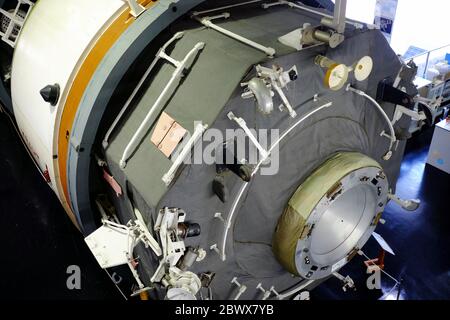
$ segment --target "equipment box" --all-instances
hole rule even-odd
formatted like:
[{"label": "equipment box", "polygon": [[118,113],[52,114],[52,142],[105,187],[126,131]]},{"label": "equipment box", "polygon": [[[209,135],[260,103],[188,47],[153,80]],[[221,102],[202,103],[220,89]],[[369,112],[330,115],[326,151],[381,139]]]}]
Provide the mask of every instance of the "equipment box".
[{"label": "equipment box", "polygon": [[428,158],[427,163],[445,172],[450,174],[450,120],[448,119],[442,121],[436,125],[430,150]]}]

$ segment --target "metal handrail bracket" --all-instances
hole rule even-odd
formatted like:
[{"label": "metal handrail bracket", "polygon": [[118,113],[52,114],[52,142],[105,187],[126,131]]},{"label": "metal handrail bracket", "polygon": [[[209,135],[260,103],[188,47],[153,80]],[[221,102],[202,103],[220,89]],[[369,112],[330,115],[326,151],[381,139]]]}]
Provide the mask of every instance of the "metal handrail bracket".
[{"label": "metal handrail bracket", "polygon": [[230,31],[217,25],[212,22],[212,20],[222,19],[226,19],[230,18],[230,13],[226,12],[219,15],[207,17],[199,17],[195,15],[192,17],[195,19],[206,27],[210,28],[231,38],[254,48],[265,53],[267,56],[272,57],[276,54],[276,50],[270,47],[267,47],[255,42],[255,41],[249,39]]}]

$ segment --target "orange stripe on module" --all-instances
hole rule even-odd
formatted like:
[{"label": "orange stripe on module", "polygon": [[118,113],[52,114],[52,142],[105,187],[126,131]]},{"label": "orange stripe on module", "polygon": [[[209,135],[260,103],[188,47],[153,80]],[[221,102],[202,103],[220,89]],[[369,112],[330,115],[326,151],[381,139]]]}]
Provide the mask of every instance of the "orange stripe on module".
[{"label": "orange stripe on module", "polygon": [[[84,93],[94,74],[97,68],[107,53],[119,38],[135,20],[127,6],[123,11],[100,36],[85,59],[73,81],[71,88],[69,89],[61,118],[58,137],[58,159],[60,180],[67,203],[71,208],[70,196],[68,190],[67,167],[69,141],[74,120],[80,103]],[[152,6],[156,0],[141,0],[140,3],[147,8]],[[74,212],[68,212],[69,216]]]}]

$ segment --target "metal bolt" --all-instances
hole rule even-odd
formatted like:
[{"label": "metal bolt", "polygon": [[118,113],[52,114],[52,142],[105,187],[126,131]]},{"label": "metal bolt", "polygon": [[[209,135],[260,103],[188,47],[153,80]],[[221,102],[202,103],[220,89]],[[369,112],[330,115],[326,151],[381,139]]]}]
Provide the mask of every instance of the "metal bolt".
[{"label": "metal bolt", "polygon": [[241,284],[238,282],[237,277],[234,277],[231,282],[231,283],[237,285],[235,286],[241,287]]},{"label": "metal bolt", "polygon": [[227,223],[223,217],[222,213],[216,213],[214,217],[214,218],[219,220],[221,221],[226,225]]},{"label": "metal bolt", "polygon": [[267,300],[270,296],[272,292],[270,290],[266,290],[263,288],[261,283],[259,283],[256,289],[261,291],[264,294],[262,299],[263,301]]},{"label": "metal bolt", "polygon": [[274,287],[273,286],[270,288],[270,292],[272,292],[280,301],[281,299],[281,298],[280,294],[276,291]]},{"label": "metal bolt", "polygon": [[218,248],[217,244],[215,244],[211,246],[210,249],[210,250],[214,251],[219,255],[221,255],[220,250]]},{"label": "metal bolt", "polygon": [[385,180],[383,179],[386,179],[386,176],[383,171],[381,171],[377,174],[377,178]]},{"label": "metal bolt", "polygon": [[239,289],[239,290],[237,294],[233,300],[239,300],[242,295],[247,291],[247,287],[238,282],[237,277],[234,277],[231,282],[231,283],[236,285]]}]

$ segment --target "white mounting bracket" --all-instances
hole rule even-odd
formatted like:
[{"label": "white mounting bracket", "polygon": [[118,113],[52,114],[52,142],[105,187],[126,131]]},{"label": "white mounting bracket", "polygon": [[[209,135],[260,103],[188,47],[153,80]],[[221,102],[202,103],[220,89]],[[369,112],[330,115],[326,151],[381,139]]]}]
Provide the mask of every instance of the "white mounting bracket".
[{"label": "white mounting bracket", "polygon": [[105,269],[125,264],[128,262],[127,254],[131,254],[136,244],[142,242],[147,248],[151,248],[156,256],[161,256],[162,252],[157,241],[153,237],[145,226],[138,220],[131,222],[126,226],[107,220],[103,220],[103,226],[89,236],[85,238],[85,243],[86,242],[102,268]]},{"label": "white mounting bracket", "polygon": [[85,241],[101,267],[105,269],[127,264],[140,289],[140,292],[149,290],[151,288],[146,288],[140,278],[136,268],[136,262],[133,256],[134,249],[139,242],[143,242],[146,248],[151,248],[157,256],[160,256],[162,253],[158,243],[149,232],[147,228],[138,220],[131,222],[126,226],[107,220],[103,220],[103,226],[86,238]]},{"label": "white mounting bracket", "polygon": [[130,12],[133,17],[137,18],[143,13],[146,11],[146,8],[137,2],[137,0],[125,0],[125,1],[128,5],[130,8]]},{"label": "white mounting bracket", "polygon": [[[299,51],[303,50],[308,44],[313,45],[315,45],[313,43],[309,43],[307,37],[308,31],[313,29],[313,28],[310,23],[304,23],[302,27],[294,30],[278,38],[278,41],[283,44],[287,46],[291,47]],[[316,45],[320,45],[323,43],[318,41],[314,41]]]}]

